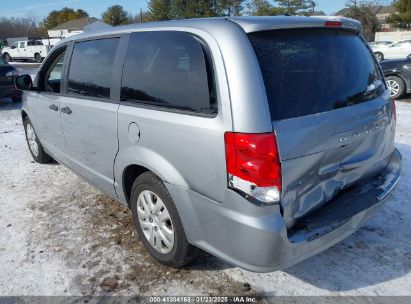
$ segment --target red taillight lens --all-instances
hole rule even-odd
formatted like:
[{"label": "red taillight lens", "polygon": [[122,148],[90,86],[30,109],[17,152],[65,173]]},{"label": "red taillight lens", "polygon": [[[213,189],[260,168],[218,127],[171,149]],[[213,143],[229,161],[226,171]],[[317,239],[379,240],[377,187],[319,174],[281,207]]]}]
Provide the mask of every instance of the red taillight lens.
[{"label": "red taillight lens", "polygon": [[343,25],[342,22],[338,21],[326,21],[325,24],[326,27],[341,27]]},{"label": "red taillight lens", "polygon": [[[238,189],[244,192],[266,202],[273,202],[279,200],[279,193],[281,189],[281,167],[275,133],[251,134],[226,132],[225,136],[227,175],[228,173],[230,187]],[[260,195],[265,196],[261,199],[259,197]],[[277,190],[277,193],[272,192]]]}]

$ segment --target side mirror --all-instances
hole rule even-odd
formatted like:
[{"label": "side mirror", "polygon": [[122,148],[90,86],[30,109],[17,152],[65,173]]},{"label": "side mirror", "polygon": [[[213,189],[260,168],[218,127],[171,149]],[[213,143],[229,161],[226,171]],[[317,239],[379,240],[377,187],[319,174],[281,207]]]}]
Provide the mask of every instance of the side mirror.
[{"label": "side mirror", "polygon": [[15,86],[18,90],[27,91],[31,90],[33,88],[33,84],[32,79],[30,75],[23,75],[15,78]]},{"label": "side mirror", "polygon": [[17,47],[13,45],[12,44],[11,49],[15,49]]}]

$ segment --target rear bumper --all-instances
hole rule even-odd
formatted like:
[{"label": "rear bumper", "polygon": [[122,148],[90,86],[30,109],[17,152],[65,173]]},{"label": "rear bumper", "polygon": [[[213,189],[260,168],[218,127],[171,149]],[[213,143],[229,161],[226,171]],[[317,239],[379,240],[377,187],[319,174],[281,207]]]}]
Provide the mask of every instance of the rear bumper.
[{"label": "rear bumper", "polygon": [[[361,191],[346,192],[343,196],[358,195],[355,200],[362,201],[362,209],[355,208],[355,212],[348,217],[335,219],[323,222],[310,231],[305,228],[288,231],[280,212],[279,206],[259,207],[252,205],[235,192],[227,190],[224,203],[215,202],[195,192],[170,185],[166,185],[176,204],[189,242],[228,262],[248,270],[256,272],[268,272],[286,268],[312,256],[326,249],[339,242],[354,232],[381,206],[388,201],[387,197],[395,189],[400,177],[402,159],[399,151],[395,150],[388,165],[378,177],[361,185]],[[368,189],[373,191],[367,194]]]}]

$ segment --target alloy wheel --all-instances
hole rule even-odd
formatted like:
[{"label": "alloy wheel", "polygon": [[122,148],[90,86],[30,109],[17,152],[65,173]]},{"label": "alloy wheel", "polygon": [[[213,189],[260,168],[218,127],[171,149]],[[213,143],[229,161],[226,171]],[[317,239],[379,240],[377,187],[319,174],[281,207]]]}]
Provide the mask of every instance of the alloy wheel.
[{"label": "alloy wheel", "polygon": [[137,213],[140,226],[146,238],[152,247],[157,251],[163,254],[167,254],[173,249],[175,240],[175,233],[173,223],[169,212],[160,197],[153,192],[148,190],[144,190],[140,194],[137,201]]},{"label": "alloy wheel", "polygon": [[390,90],[390,94],[392,98],[393,97],[397,95],[399,93],[400,89],[400,85],[397,81],[393,80],[388,80],[387,83],[388,89]]},{"label": "alloy wheel", "polygon": [[31,124],[27,124],[26,130],[27,134],[27,140],[31,151],[37,158],[38,154],[38,145],[36,139],[36,135],[33,128]]}]

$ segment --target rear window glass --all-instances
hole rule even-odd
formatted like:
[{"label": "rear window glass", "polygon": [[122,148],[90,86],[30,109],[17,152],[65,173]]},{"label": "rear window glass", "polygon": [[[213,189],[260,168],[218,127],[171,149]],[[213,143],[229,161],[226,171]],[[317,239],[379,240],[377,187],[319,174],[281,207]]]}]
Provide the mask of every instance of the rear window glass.
[{"label": "rear window glass", "polygon": [[249,38],[254,48],[264,80],[272,119],[279,120],[315,114],[349,106],[375,98],[383,93],[385,87],[377,65],[370,52],[361,38],[349,31],[323,29],[325,30],[308,30],[288,30],[268,31],[249,34]]}]

